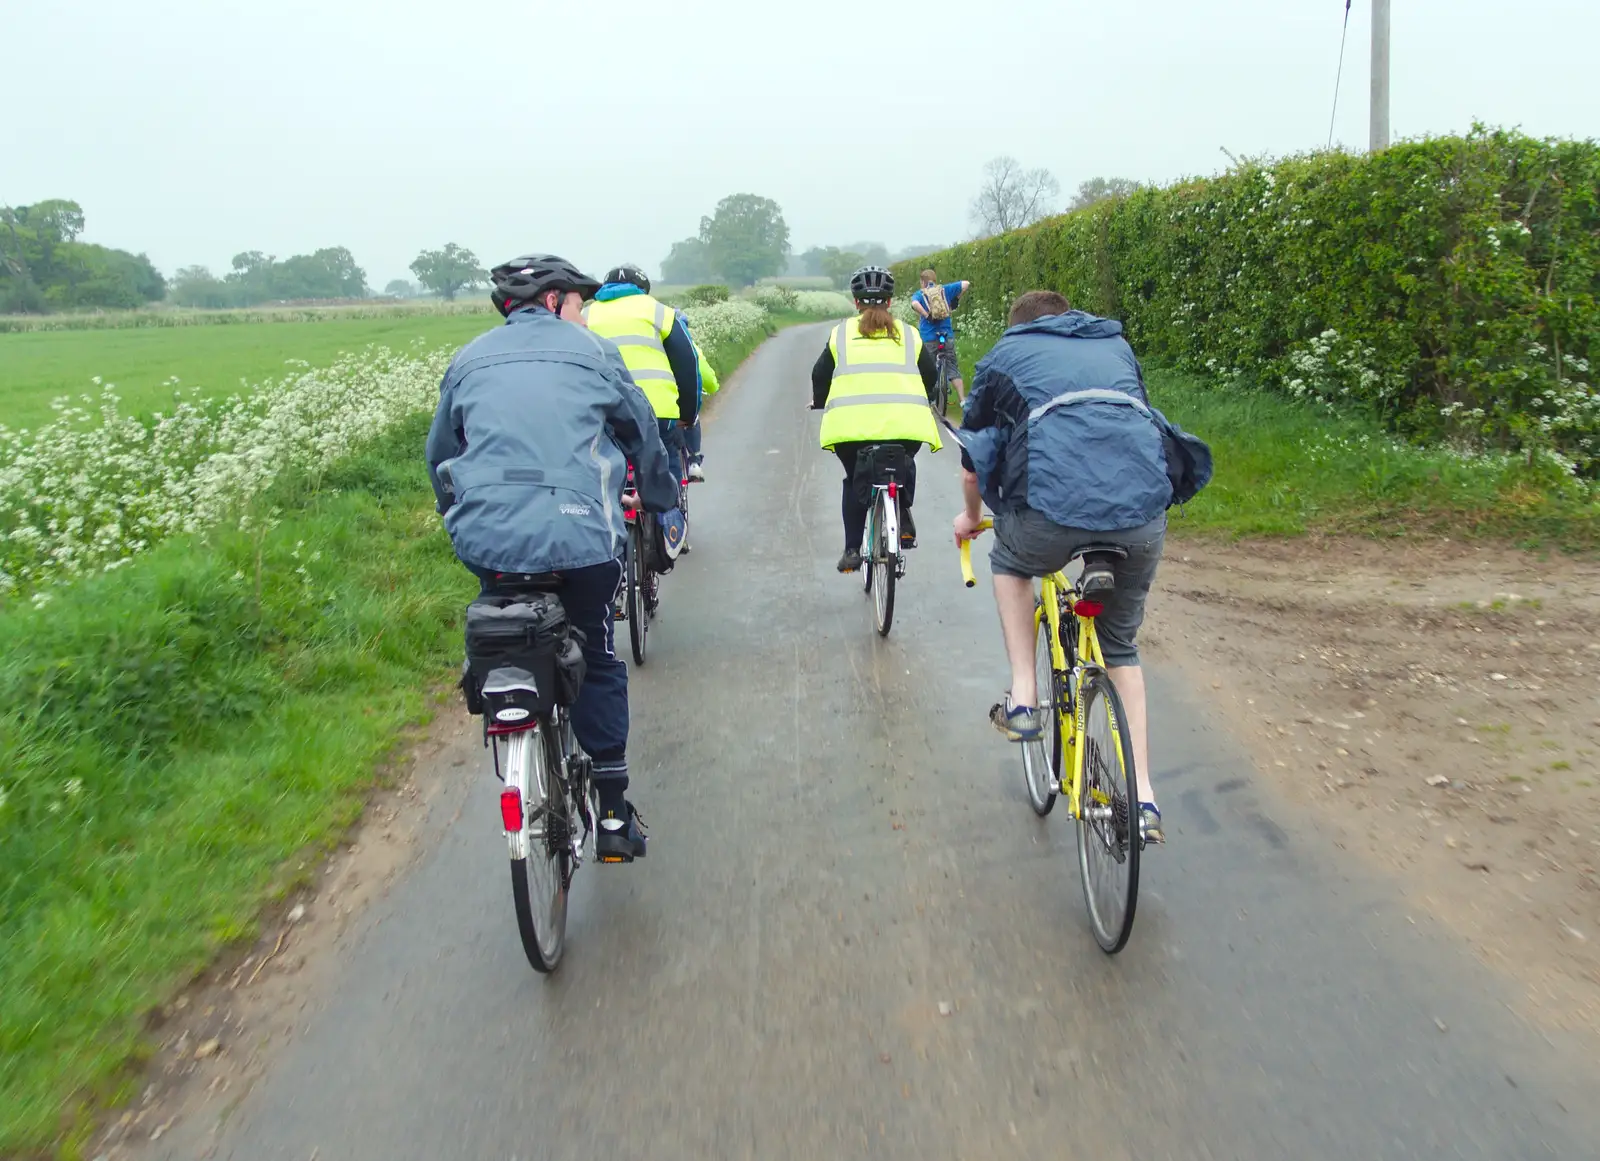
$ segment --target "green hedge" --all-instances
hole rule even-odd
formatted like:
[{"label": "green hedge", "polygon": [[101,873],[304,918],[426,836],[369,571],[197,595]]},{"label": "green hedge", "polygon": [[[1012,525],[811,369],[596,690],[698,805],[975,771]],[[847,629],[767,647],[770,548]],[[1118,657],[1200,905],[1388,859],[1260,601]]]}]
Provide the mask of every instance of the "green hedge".
[{"label": "green hedge", "polygon": [[1600,477],[1600,400],[1591,366],[1600,356],[1600,143],[1548,140],[1476,127],[1470,135],[1400,144],[1373,156],[1325,153],[1240,168],[1221,177],[1140,192],[1010,233],[897,264],[896,277],[914,285],[917,270],[931,262],[945,277],[971,279],[973,308],[999,313],[1013,294],[1038,286],[1058,289],[1083,309],[1123,319],[1139,354],[1225,382],[1239,380],[1303,397],[1368,404],[1394,428],[1416,438],[1557,454],[1584,476]]}]

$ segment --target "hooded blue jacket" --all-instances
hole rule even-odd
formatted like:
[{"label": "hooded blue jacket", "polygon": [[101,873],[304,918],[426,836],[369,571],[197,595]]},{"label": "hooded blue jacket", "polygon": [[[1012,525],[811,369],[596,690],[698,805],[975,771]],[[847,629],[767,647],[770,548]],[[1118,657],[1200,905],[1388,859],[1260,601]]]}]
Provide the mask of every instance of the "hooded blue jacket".
[{"label": "hooded blue jacket", "polygon": [[633,460],[640,497],[649,512],[666,512],[677,503],[679,482],[667,456],[649,400],[633,381],[614,343],[535,306],[512,313],[504,325],[470,342],[456,355],[442,380],[440,402],[425,446],[429,477],[457,556],[473,566],[501,571],[536,573],[580,568],[617,559],[622,552],[626,527],[619,499],[626,483],[627,460]]},{"label": "hooded blue jacket", "polygon": [[1164,420],[1149,405],[1139,363],[1124,337],[1121,323],[1072,310],[1011,327],[979,363],[962,413],[963,464],[976,472],[985,501],[996,512],[1028,506],[1061,525],[1093,532],[1134,529],[1156,520],[1175,498],[1164,448]]}]

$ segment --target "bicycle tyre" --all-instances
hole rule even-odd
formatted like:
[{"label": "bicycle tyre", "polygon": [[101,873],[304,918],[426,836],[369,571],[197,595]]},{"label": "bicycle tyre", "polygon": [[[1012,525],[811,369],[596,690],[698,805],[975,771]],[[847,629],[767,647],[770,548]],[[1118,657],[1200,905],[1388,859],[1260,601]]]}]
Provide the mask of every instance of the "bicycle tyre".
[{"label": "bicycle tyre", "polygon": [[1062,772],[1062,736],[1056,676],[1053,669],[1049,621],[1041,607],[1038,612],[1035,646],[1035,663],[1040,719],[1045,731],[1040,740],[1022,744],[1025,785],[1030,805],[1038,817],[1048,816],[1055,803]]},{"label": "bicycle tyre", "polygon": [[[1136,910],[1141,849],[1136,778],[1126,716],[1114,685],[1103,671],[1093,671],[1083,680],[1080,691],[1083,728],[1078,744],[1083,764],[1078,819],[1079,870],[1093,932],[1099,946],[1109,955],[1121,951],[1131,934]],[[1110,817],[1092,817],[1093,810],[1102,811]]]},{"label": "bicycle tyre", "polygon": [[[560,761],[548,719],[537,728],[510,735],[505,745],[508,785],[515,783],[522,789],[527,815],[528,845],[526,858],[511,860],[513,900],[520,938],[530,965],[543,975],[554,971],[564,953],[568,895],[571,870],[571,818],[568,792],[555,775]],[[526,764],[519,778],[514,771],[514,763]]]},{"label": "bicycle tyre", "polygon": [[873,549],[870,570],[873,574],[874,624],[879,635],[885,637],[889,634],[893,622],[896,582],[895,546],[890,545],[887,514],[884,510],[887,503],[888,491],[880,490],[877,494],[873,519]]},{"label": "bicycle tyre", "polygon": [[647,565],[644,561],[642,523],[644,516],[642,512],[637,514],[625,541],[625,559],[626,613],[629,624],[630,643],[635,664],[643,666],[647,656],[647,642],[650,614],[645,592]]},{"label": "bicycle tyre", "polygon": [[934,404],[937,414],[942,417],[947,417],[951,390],[948,369],[941,359],[935,391]]}]

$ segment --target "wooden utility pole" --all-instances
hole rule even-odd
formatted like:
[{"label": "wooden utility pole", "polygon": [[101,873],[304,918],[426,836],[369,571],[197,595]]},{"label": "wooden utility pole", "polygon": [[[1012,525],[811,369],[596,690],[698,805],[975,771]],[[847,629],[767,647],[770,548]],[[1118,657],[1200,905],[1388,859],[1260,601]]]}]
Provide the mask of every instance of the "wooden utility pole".
[{"label": "wooden utility pole", "polygon": [[1390,139],[1390,0],[1373,0],[1372,15],[1370,125],[1370,150],[1375,152],[1388,147]]}]

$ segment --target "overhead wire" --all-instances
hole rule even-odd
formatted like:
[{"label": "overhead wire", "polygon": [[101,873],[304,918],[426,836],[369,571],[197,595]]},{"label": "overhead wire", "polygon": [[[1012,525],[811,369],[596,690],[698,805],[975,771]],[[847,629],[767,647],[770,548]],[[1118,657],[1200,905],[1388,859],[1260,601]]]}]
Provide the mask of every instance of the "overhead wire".
[{"label": "overhead wire", "polygon": [[1339,94],[1342,80],[1342,66],[1347,41],[1351,7],[1353,0],[1346,0],[1335,88],[1328,139],[1328,149],[1332,146]]}]

